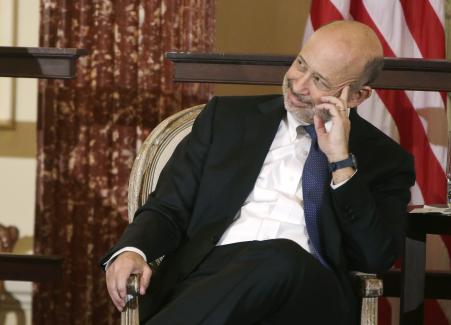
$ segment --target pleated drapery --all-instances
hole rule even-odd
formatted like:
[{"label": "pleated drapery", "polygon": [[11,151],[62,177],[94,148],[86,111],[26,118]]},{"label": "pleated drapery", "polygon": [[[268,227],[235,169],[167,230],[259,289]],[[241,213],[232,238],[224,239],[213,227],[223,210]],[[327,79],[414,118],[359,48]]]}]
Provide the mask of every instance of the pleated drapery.
[{"label": "pleated drapery", "polygon": [[119,315],[108,298],[103,272],[98,265],[99,258],[115,243],[127,223],[127,187],[129,174],[137,149],[153,127],[165,117],[185,107],[205,102],[211,93],[209,87],[196,84],[177,85],[172,82],[172,65],[164,60],[164,52],[174,50],[207,52],[212,50],[215,18],[213,0],[41,0],[41,17],[40,46],[86,48],[90,54],[77,60],[77,78],[71,81],[43,80],[39,85],[38,124],[38,156],[35,236],[35,254],[58,255],[64,258],[62,281],[35,285],[33,300],[33,324],[119,324]]}]

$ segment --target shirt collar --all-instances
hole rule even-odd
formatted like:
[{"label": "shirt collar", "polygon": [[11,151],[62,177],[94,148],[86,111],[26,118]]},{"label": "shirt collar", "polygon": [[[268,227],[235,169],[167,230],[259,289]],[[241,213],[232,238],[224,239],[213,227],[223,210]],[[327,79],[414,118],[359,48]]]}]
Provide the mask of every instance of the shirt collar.
[{"label": "shirt collar", "polygon": [[[292,142],[297,138],[298,134],[297,130],[298,126],[310,125],[308,124],[310,123],[303,122],[296,119],[291,112],[287,111],[287,120],[288,130],[291,143]],[[325,123],[325,125],[326,131],[329,132],[332,126],[332,121],[329,121]],[[350,110],[349,108],[348,111],[348,115],[349,117]]]},{"label": "shirt collar", "polygon": [[291,112],[288,111],[287,114],[287,120],[288,132],[290,140],[290,142],[294,142],[298,135],[298,131],[297,130],[298,126],[303,125],[307,125],[306,123],[302,122],[299,121],[295,119]]}]

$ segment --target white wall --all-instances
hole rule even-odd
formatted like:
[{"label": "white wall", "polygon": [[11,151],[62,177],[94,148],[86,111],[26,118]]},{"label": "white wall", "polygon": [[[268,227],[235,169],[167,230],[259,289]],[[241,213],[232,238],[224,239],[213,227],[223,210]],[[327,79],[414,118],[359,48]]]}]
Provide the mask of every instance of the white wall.
[{"label": "white wall", "polygon": [[[4,225],[14,225],[18,227],[20,232],[20,238],[16,246],[15,253],[32,253],[34,228],[34,211],[35,193],[36,161],[35,157],[20,157],[0,155],[0,222]],[[38,46],[39,20],[39,0],[0,0],[0,46],[24,46],[33,47]],[[37,79],[16,79],[16,120],[17,124],[26,123],[35,123],[37,114]],[[8,312],[5,325],[20,325],[31,324],[31,282],[20,282],[6,281],[6,288],[20,303],[22,311],[25,315],[25,322],[18,322],[14,312]],[[0,89],[0,94],[4,95],[0,99],[0,111],[5,115],[9,107],[11,92],[6,93]],[[14,2],[16,2],[18,11],[17,34],[15,42],[12,36],[12,27],[13,19],[12,10]],[[10,136],[12,131],[0,130],[0,137]],[[3,84],[11,82],[7,79],[3,78]],[[7,308],[9,306],[1,306],[0,310]]]}]

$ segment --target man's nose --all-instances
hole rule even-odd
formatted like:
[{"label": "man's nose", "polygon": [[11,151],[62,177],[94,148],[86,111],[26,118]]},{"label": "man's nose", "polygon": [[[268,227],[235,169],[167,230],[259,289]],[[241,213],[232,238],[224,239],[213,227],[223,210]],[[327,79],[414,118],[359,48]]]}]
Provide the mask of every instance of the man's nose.
[{"label": "man's nose", "polygon": [[308,88],[310,77],[309,73],[300,73],[296,78],[292,79],[292,87],[294,92],[296,93],[305,94],[307,91],[308,93]]}]

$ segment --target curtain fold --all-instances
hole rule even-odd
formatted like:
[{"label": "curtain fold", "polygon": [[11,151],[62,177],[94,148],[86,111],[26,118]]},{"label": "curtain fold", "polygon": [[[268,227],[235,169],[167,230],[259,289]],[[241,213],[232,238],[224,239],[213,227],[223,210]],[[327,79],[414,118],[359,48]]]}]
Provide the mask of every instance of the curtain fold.
[{"label": "curtain fold", "polygon": [[164,52],[174,50],[207,52],[212,50],[214,41],[215,5],[214,0],[41,0],[41,18],[40,47],[71,47],[88,49],[89,55],[77,61],[77,79],[68,81],[44,80],[39,83],[38,128],[38,154],[35,234],[35,254],[58,255],[64,257],[62,281],[52,284],[35,284],[33,299],[33,324],[119,324],[119,315],[108,298],[103,272],[98,265],[98,260],[117,240],[127,223],[127,189],[129,173],[138,147],[156,124],[169,115],[185,107],[207,101],[210,94],[209,86],[196,84],[173,84],[172,79],[172,65],[164,60]]}]

